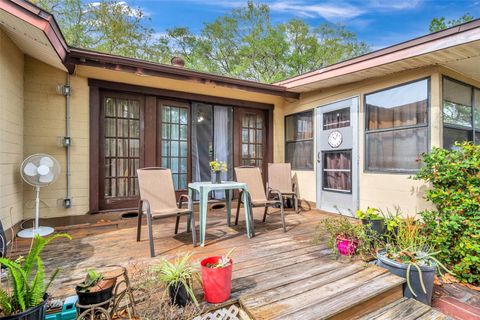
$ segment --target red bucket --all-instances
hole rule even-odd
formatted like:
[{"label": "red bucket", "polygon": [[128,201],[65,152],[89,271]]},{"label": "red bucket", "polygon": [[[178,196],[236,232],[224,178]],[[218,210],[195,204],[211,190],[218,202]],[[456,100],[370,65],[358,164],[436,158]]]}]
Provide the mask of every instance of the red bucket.
[{"label": "red bucket", "polygon": [[233,262],[230,258],[230,263],[227,267],[223,268],[210,268],[205,266],[208,264],[216,264],[221,257],[219,256],[215,256],[206,258],[201,261],[201,266],[202,282],[205,300],[210,303],[221,303],[226,301],[230,298],[232,279],[232,266]]}]

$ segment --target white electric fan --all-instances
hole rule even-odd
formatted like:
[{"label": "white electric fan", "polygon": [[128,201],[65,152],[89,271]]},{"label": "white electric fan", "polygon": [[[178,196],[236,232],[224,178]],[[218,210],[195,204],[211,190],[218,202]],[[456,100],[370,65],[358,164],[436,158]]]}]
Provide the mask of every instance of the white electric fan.
[{"label": "white electric fan", "polygon": [[39,226],[40,188],[52,184],[58,177],[60,173],[60,166],[57,160],[51,156],[46,154],[35,154],[26,158],[21,165],[21,175],[25,182],[35,187],[36,194],[35,207],[35,220],[33,228],[23,229],[17,235],[22,238],[33,238],[36,234],[43,236],[53,233],[54,229],[50,227]]}]

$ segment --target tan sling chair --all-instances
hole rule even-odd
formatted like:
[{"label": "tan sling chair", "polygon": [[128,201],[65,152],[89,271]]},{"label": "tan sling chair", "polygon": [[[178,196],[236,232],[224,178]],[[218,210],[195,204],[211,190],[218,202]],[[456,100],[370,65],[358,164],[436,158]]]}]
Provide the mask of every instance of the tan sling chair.
[{"label": "tan sling chair", "polygon": [[141,233],[142,215],[145,214],[147,218],[147,223],[149,235],[150,253],[151,257],[155,256],[152,227],[153,218],[164,219],[162,218],[176,217],[175,234],[178,233],[179,220],[181,215],[189,215],[187,222],[187,232],[190,232],[191,226],[193,227],[192,234],[193,245],[196,246],[195,225],[194,213],[192,208],[182,209],[182,201],[186,199],[187,203],[190,198],[186,195],[181,195],[179,204],[177,205],[171,170],[166,168],[155,167],[143,168],[137,170],[140,194],[137,234],[137,241],[140,241]]},{"label": "tan sling chair", "polygon": [[269,189],[279,190],[284,197],[291,197],[293,201],[294,209],[296,213],[299,213],[297,193],[296,186],[292,179],[291,170],[291,163],[268,163],[268,172],[267,193]]},{"label": "tan sling chair", "polygon": [[[235,167],[236,180],[239,182],[246,183],[249,194],[250,208],[259,207],[265,207],[263,219],[265,223],[268,207],[275,207],[280,206],[281,215],[284,233],[286,230],[285,219],[284,217],[283,196],[279,190],[269,189],[267,195],[265,192],[260,168],[247,166]],[[242,194],[240,194],[238,201],[235,223],[237,226],[238,221],[240,206],[243,202]],[[273,194],[277,194],[279,200],[270,199]],[[253,220],[253,213],[252,216],[252,222]]]}]

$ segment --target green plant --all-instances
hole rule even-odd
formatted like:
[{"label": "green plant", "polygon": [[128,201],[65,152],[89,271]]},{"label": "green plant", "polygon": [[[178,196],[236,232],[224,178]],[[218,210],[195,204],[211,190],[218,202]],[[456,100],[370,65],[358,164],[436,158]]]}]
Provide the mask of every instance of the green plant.
[{"label": "green plant", "polygon": [[367,208],[365,211],[361,210],[360,209],[356,211],[356,214],[357,218],[364,220],[382,220],[385,218],[380,214],[380,210],[376,208],[372,208],[368,207]]},{"label": "green plant", "polygon": [[436,210],[428,210],[420,213],[425,225],[429,241],[439,249],[438,259],[448,266],[457,276],[460,281],[480,285],[480,146],[467,143],[457,144],[455,150],[447,150],[434,147],[430,153],[422,155],[423,166],[414,178],[428,182],[432,185],[426,192],[426,199],[430,201],[436,206]]},{"label": "green plant", "polygon": [[395,232],[395,229],[398,228],[400,223],[402,223],[402,215],[401,211],[399,207],[395,207],[395,212],[391,212],[388,208],[386,213],[382,211],[381,212],[381,213],[385,220],[385,225],[389,234]]},{"label": "green plant", "polygon": [[220,171],[224,171],[225,172],[228,170],[226,162],[220,161],[215,160],[210,162],[210,168],[212,172]]},{"label": "green plant", "polygon": [[201,282],[198,271],[190,265],[189,261],[191,257],[192,253],[186,253],[181,257],[177,257],[173,264],[167,260],[163,260],[163,261],[159,268],[156,268],[159,280],[166,285],[167,290],[171,287],[176,287],[179,285],[183,285],[193,302],[198,306],[198,303],[193,291],[193,284],[195,279]]},{"label": "green plant", "polygon": [[344,239],[358,242],[356,253],[364,257],[371,254],[372,244],[366,232],[366,227],[361,224],[355,223],[344,216],[336,218],[328,218],[321,221],[319,226],[318,226],[315,238],[315,242],[319,243],[322,239],[323,234],[327,234],[327,239],[326,243],[336,257],[340,253],[338,252],[337,243],[339,239]]},{"label": "green plant", "polygon": [[207,264],[206,266],[210,268],[224,268],[231,264],[230,263],[231,256],[235,248],[233,248],[229,250],[226,255],[224,255],[219,259],[217,263],[213,264]]},{"label": "green plant", "polygon": [[102,280],[104,279],[104,275],[103,274],[98,272],[93,269],[88,269],[86,270],[87,274],[85,280],[81,283],[78,286],[81,292],[89,292],[89,290]]},{"label": "green plant", "polygon": [[70,235],[66,234],[57,234],[47,238],[43,238],[37,235],[33,239],[32,245],[28,254],[25,258],[21,257],[14,261],[7,258],[0,258],[0,264],[4,265],[7,269],[9,289],[0,288],[0,302],[1,314],[5,316],[25,311],[40,304],[43,300],[45,294],[53,281],[59,272],[59,267],[54,271],[50,277],[49,281],[45,284],[45,270],[40,255],[45,246],[53,240],[60,237],[71,239]]},{"label": "green plant", "polygon": [[420,224],[412,218],[408,218],[403,220],[398,226],[398,231],[390,236],[394,238],[391,243],[386,244],[385,249],[385,256],[390,259],[401,263],[407,265],[407,275],[406,273],[407,284],[412,294],[417,298],[417,293],[415,293],[411,285],[411,270],[413,266],[418,271],[420,283],[423,292],[426,293],[426,289],[423,280],[421,266],[431,266],[436,267],[439,274],[443,270],[453,275],[435,256],[440,252],[435,251],[433,246],[431,246],[428,238],[425,234]]}]

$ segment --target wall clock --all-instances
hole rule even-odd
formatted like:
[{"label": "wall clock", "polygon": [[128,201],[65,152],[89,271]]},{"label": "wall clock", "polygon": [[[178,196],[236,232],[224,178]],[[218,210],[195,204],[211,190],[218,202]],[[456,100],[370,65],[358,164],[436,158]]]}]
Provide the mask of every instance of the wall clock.
[{"label": "wall clock", "polygon": [[333,148],[337,148],[341,145],[343,141],[343,137],[341,133],[341,132],[335,130],[330,133],[328,137],[328,144]]}]

